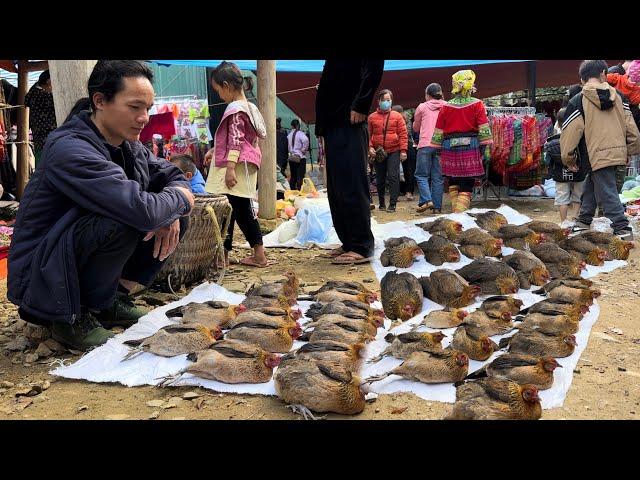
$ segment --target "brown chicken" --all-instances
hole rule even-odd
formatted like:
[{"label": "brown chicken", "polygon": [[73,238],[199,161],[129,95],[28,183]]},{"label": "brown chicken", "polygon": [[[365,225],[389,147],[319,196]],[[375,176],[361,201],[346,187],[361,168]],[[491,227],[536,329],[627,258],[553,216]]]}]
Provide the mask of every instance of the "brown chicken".
[{"label": "brown chicken", "polygon": [[561,358],[570,356],[574,351],[577,345],[576,340],[574,335],[567,332],[559,333],[550,332],[538,327],[525,327],[521,325],[518,332],[514,335],[510,337],[501,339],[499,345],[501,349],[509,345],[509,353],[519,353],[542,357],[547,356]]},{"label": "brown chicken", "polygon": [[451,413],[444,419],[457,420],[536,420],[542,417],[542,409],[540,399],[538,395],[538,390],[534,385],[528,384],[520,385],[516,382],[489,377],[474,381],[464,382],[456,387],[456,400]]},{"label": "brown chicken", "polygon": [[461,325],[455,331],[452,338],[451,347],[467,354],[472,360],[482,361],[486,360],[500,347],[486,335],[480,334],[477,328]]},{"label": "brown chicken", "polygon": [[575,278],[561,278],[553,280],[546,284],[542,286],[542,288],[533,291],[534,294],[547,295],[549,292],[557,287],[562,285],[573,288],[586,289],[591,289],[594,283],[590,280],[579,277]]},{"label": "brown chicken", "polygon": [[484,213],[476,214],[470,213],[468,214],[476,219],[476,224],[481,228],[490,232],[498,231],[502,227],[508,225],[508,222],[505,216],[495,211],[490,210],[490,211]]},{"label": "brown chicken", "polygon": [[300,326],[297,321],[287,314],[282,316],[273,315],[269,315],[259,311],[253,310],[249,310],[239,315],[234,319],[228,322],[225,327],[226,329],[230,329],[242,324],[249,322],[261,322],[265,324],[271,325],[276,328],[280,328]]},{"label": "brown chicken", "polygon": [[394,243],[386,247],[381,254],[380,259],[382,266],[385,267],[393,266],[399,268],[409,268],[414,262],[417,257],[423,255],[423,251],[413,239],[408,239],[408,240],[398,244]]},{"label": "brown chicken", "polygon": [[459,243],[461,233],[463,228],[461,223],[442,217],[440,217],[434,221],[415,225],[433,235],[437,234],[442,236],[455,243]]},{"label": "brown chicken", "polygon": [[210,349],[191,353],[186,358],[194,363],[181,370],[177,374],[165,377],[157,386],[163,387],[174,383],[185,373],[189,373],[198,377],[230,384],[247,383],[265,383],[271,380],[274,368],[280,364],[280,356],[265,351],[258,346],[243,342],[232,340],[223,340],[213,345]]},{"label": "brown chicken", "polygon": [[502,261],[484,257],[474,260],[469,264],[456,270],[458,274],[471,284],[480,286],[482,295],[511,294],[516,293],[520,287],[519,279],[515,271],[508,265]]},{"label": "brown chicken", "polygon": [[497,257],[502,254],[503,239],[495,239],[492,235],[478,228],[470,228],[462,233],[460,240],[460,251],[466,256],[472,259],[480,258],[486,256]]},{"label": "brown chicken", "polygon": [[589,311],[589,306],[565,302],[558,299],[547,299],[536,303],[521,312],[523,314],[541,313],[547,315],[566,315],[573,321],[578,321],[582,319],[585,314]]},{"label": "brown chicken", "polygon": [[521,354],[505,354],[498,357],[489,364],[470,374],[465,378],[470,379],[476,379],[486,377],[492,377],[505,380],[510,380],[521,385],[526,384],[530,384],[541,390],[549,389],[553,384],[555,368],[562,367],[553,357],[538,357]]},{"label": "brown chicken", "polygon": [[423,299],[423,290],[421,284],[415,276],[408,272],[398,273],[394,271],[390,271],[385,274],[381,281],[381,301],[385,315],[392,320],[399,319],[403,321],[410,319],[422,311]]},{"label": "brown chicken", "polygon": [[373,315],[384,318],[384,314],[383,310],[371,308],[368,303],[348,301],[334,301],[327,303],[317,303],[311,304],[305,314],[308,318],[315,319],[321,315],[328,314],[337,314],[345,316],[349,318],[366,318]]},{"label": "brown chicken", "polygon": [[363,293],[375,293],[367,288],[361,283],[353,281],[343,281],[331,280],[324,283],[319,289],[309,294],[315,295],[324,291],[331,290],[338,288],[343,288],[352,290],[356,290]]},{"label": "brown chicken", "polygon": [[378,328],[382,327],[384,324],[383,318],[375,316],[363,319],[352,319],[336,314],[326,314],[319,317],[314,321],[310,322],[305,325],[305,330],[330,323],[346,323],[375,337]]},{"label": "brown chicken", "polygon": [[260,285],[254,285],[246,292],[246,296],[259,296],[272,298],[276,298],[283,294],[286,298],[295,300],[299,293],[299,280],[294,271],[288,271],[284,274],[286,280],[275,282],[267,283]]},{"label": "brown chicken", "polygon": [[391,355],[395,358],[402,359],[406,358],[412,353],[418,351],[438,351],[442,350],[442,340],[447,337],[443,333],[439,332],[432,333],[428,332],[410,332],[396,335],[390,333],[385,336],[385,340],[392,344],[378,355],[369,360],[367,363],[373,363],[377,362],[386,356]]},{"label": "brown chicken", "polygon": [[483,301],[479,309],[488,313],[492,316],[498,316],[503,313],[508,312],[513,316],[520,312],[519,311],[523,304],[522,300],[511,296],[504,295],[496,296],[489,297]]},{"label": "brown chicken", "polygon": [[516,250],[513,254],[503,257],[503,261],[508,265],[515,270],[518,276],[520,287],[524,289],[529,289],[532,285],[541,286],[548,282],[551,276],[547,268],[544,263],[529,251],[521,250]]},{"label": "brown chicken", "polygon": [[575,303],[589,306],[593,305],[593,299],[600,297],[600,290],[596,289],[582,288],[574,288],[563,285],[560,285],[550,290],[548,293],[549,298],[553,298],[570,303]]},{"label": "brown chicken", "polygon": [[476,310],[467,317],[462,324],[466,329],[468,333],[476,337],[483,335],[489,336],[502,335],[511,331],[514,327],[510,312],[505,312],[497,317],[489,316],[484,310]]},{"label": "brown chicken", "polygon": [[453,328],[459,326],[468,314],[467,311],[456,308],[440,310],[432,311],[426,315],[421,322],[412,328],[412,332],[421,326],[425,326],[431,328],[437,328],[444,329]]},{"label": "brown chicken", "polygon": [[546,239],[545,234],[536,232],[524,225],[506,225],[491,233],[504,241],[504,246],[520,250],[525,250],[527,246],[540,244]]},{"label": "brown chicken", "polygon": [[127,360],[142,353],[146,352],[165,357],[171,357],[190,353],[208,348],[215,343],[216,340],[222,337],[222,333],[219,327],[214,327],[214,329],[209,329],[199,324],[187,325],[177,324],[179,325],[170,325],[160,328],[157,332],[150,336],[144,338],[132,340],[128,340],[122,343],[133,348],[126,354],[122,361]]},{"label": "brown chicken", "polygon": [[187,324],[198,323],[210,329],[217,327],[223,327],[231,320],[235,318],[239,314],[247,310],[244,305],[230,305],[229,303],[220,301],[207,301],[209,302],[199,303],[193,302],[167,311],[165,315],[169,318],[176,317],[182,317],[182,323]]},{"label": "brown chicken", "polygon": [[333,361],[338,363],[349,371],[357,371],[361,364],[364,346],[363,343],[350,344],[329,340],[319,340],[321,341],[310,342],[305,344],[298,349],[292,352],[296,357],[311,358],[317,360]]},{"label": "brown chicken", "polygon": [[352,323],[353,321],[346,320],[341,322],[331,323],[328,322],[318,325],[313,331],[307,332],[299,338],[302,341],[316,342],[322,340],[327,340],[340,342],[348,344],[366,343],[374,339],[375,337],[366,332],[366,328],[360,325]]},{"label": "brown chicken", "polygon": [[585,267],[587,263],[578,259],[555,244],[549,242],[539,245],[530,245],[530,251],[538,258],[544,262],[552,278],[575,277],[579,277],[581,272]]},{"label": "brown chicken", "polygon": [[443,350],[430,352],[418,351],[411,353],[402,364],[386,373],[365,379],[365,383],[371,383],[379,381],[392,375],[398,375],[409,380],[430,384],[458,382],[464,379],[468,372],[469,357],[464,353],[448,348]]},{"label": "brown chicken", "polygon": [[595,244],[599,247],[607,251],[606,260],[627,260],[631,249],[635,248],[634,242],[630,241],[624,241],[615,235],[609,233],[593,231],[587,231],[576,236],[585,239]]},{"label": "brown chicken", "polygon": [[446,307],[453,308],[461,308],[475,303],[475,299],[480,293],[481,288],[475,285],[471,285],[455,271],[447,269],[440,269],[433,272],[427,277],[420,277],[419,282],[426,297],[435,302]]},{"label": "brown chicken", "polygon": [[544,221],[532,221],[525,224],[525,226],[536,232],[545,234],[545,239],[547,242],[551,241],[556,243],[566,239],[571,231],[571,229],[564,229],[560,227],[556,224],[552,222]]},{"label": "brown chicken", "polygon": [[258,308],[269,307],[281,308],[290,311],[292,306],[298,302],[294,299],[290,299],[283,295],[280,295],[276,298],[263,297],[261,296],[255,295],[246,297],[241,304],[245,306],[249,310]]},{"label": "brown chicken", "polygon": [[519,316],[514,319],[517,321],[521,321],[524,327],[538,327],[548,332],[558,334],[562,332],[566,332],[574,334],[579,330],[579,320],[572,318],[567,315],[549,315],[542,313],[530,313],[524,316]]},{"label": "brown chicken", "polygon": [[257,320],[245,322],[238,325],[231,329],[226,333],[225,338],[239,340],[259,346],[268,352],[277,353],[284,353],[289,351],[293,345],[293,341],[299,337],[302,332],[301,328],[297,324],[293,326],[277,326],[271,321]]},{"label": "brown chicken", "polygon": [[558,246],[577,257],[580,260],[584,260],[587,264],[597,266],[602,266],[607,256],[607,251],[598,247],[598,246],[582,237],[575,236],[558,242]]},{"label": "brown chicken", "polygon": [[363,302],[369,304],[375,302],[378,296],[374,293],[365,293],[350,289],[338,287],[337,289],[323,291],[313,296],[313,299],[317,302],[329,303],[335,301],[352,301]]},{"label": "brown chicken", "polygon": [[278,395],[286,403],[303,407],[301,411],[330,412],[339,414],[350,415],[362,412],[365,406],[365,396],[360,387],[360,379],[338,363],[329,361],[319,360],[291,355],[287,355],[282,360],[280,365],[274,376],[275,388]]},{"label": "brown chicken", "polygon": [[457,247],[445,237],[435,234],[427,241],[422,242],[418,244],[422,251],[427,262],[434,265],[439,266],[447,262],[454,263],[460,261],[460,253]]}]

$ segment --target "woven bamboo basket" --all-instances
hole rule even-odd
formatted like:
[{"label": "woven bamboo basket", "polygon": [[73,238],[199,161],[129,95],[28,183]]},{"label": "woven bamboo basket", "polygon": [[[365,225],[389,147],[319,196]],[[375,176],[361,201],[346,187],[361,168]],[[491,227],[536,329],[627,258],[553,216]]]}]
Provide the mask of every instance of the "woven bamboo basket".
[{"label": "woven bamboo basket", "polygon": [[223,242],[226,236],[230,221],[232,208],[226,195],[200,194],[195,194],[195,203],[190,216],[189,228],[173,254],[169,256],[162,269],[156,278],[154,283],[161,289],[178,289],[183,285],[187,286],[205,279],[218,258],[223,258]]}]

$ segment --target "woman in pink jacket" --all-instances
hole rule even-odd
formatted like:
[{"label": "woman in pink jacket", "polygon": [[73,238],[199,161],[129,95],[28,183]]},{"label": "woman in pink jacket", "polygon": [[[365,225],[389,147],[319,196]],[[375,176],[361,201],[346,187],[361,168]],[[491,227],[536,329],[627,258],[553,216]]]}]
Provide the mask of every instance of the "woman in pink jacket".
[{"label": "woman in pink jacket", "polygon": [[443,99],[442,88],[438,83],[432,83],[426,88],[425,97],[426,101],[420,104],[415,111],[413,129],[420,134],[419,139],[415,177],[419,192],[419,202],[416,212],[421,213],[431,209],[433,213],[441,213],[444,181],[442,176],[439,158],[439,150],[431,145],[431,138],[433,134],[440,109],[446,103]]},{"label": "woman in pink jacket", "polygon": [[228,267],[228,254],[232,247],[234,224],[237,223],[254,251],[253,255],[242,259],[240,263],[247,266],[265,267],[269,265],[265,252],[260,228],[251,202],[256,195],[258,171],[261,163],[261,153],[258,143],[258,138],[266,138],[266,130],[263,118],[256,106],[248,102],[243,90],[243,77],[237,65],[224,61],[212,73],[211,78],[212,86],[222,100],[229,103],[214,137],[214,146],[205,157],[205,163],[213,162],[210,169],[205,189],[208,193],[225,194],[228,198],[233,209],[227,236],[224,243],[225,253],[225,263]]}]

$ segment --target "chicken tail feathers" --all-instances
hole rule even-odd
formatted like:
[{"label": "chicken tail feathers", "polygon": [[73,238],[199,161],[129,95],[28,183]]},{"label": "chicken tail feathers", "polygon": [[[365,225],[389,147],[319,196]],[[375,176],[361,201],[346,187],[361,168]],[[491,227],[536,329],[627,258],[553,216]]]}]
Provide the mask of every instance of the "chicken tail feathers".
[{"label": "chicken tail feathers", "polygon": [[511,337],[508,337],[500,339],[499,343],[499,347],[500,349],[505,348],[508,346],[511,340]]},{"label": "chicken tail feathers", "polygon": [[477,379],[487,377],[486,366],[486,365],[481,368],[471,373],[464,378],[466,379]]}]

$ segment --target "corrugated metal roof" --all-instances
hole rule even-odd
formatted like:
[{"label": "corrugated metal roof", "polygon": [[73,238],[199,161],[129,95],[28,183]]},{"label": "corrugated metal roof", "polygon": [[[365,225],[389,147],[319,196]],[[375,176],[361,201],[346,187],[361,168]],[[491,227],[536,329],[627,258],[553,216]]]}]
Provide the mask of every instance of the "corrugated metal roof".
[{"label": "corrugated metal roof", "polygon": [[195,66],[162,66],[150,63],[149,65],[153,71],[154,75],[154,89],[157,97],[184,95],[196,95],[200,98],[207,98],[207,89],[206,68]]},{"label": "corrugated metal roof", "polygon": [[[0,69],[0,79],[4,79],[16,87],[18,86],[18,82],[17,73],[9,72],[5,70]],[[38,71],[34,72],[28,72],[28,86],[27,91],[34,84],[36,83],[42,71]]]}]

